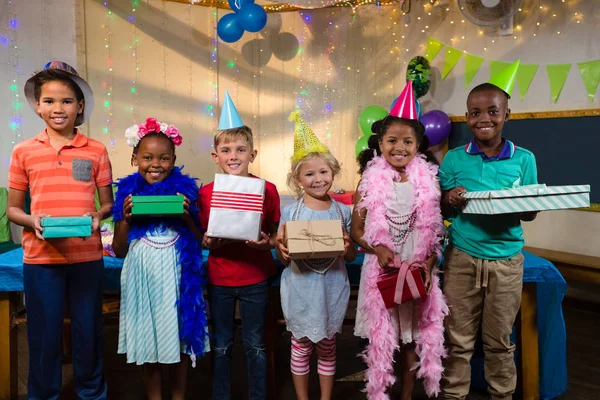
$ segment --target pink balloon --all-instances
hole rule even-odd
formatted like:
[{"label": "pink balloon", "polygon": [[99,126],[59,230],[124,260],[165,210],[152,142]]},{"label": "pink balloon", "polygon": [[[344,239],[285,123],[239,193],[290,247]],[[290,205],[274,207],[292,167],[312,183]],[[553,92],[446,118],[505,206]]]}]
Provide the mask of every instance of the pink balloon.
[{"label": "pink balloon", "polygon": [[444,141],[451,133],[451,121],[447,114],[439,110],[432,110],[422,115],[420,119],[421,123],[425,126],[425,133],[428,137],[430,142],[430,146],[434,146]]}]

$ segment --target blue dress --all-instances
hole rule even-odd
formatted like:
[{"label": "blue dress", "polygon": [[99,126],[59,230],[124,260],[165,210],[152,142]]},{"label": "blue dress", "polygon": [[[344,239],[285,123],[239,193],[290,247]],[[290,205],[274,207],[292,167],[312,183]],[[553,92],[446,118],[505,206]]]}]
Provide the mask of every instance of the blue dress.
[{"label": "blue dress", "polygon": [[[147,232],[145,238],[134,240],[130,243],[129,251],[125,259],[121,275],[121,296],[118,353],[127,355],[127,362],[139,364],[152,363],[171,364],[180,362],[180,353],[188,353],[185,343],[180,340],[180,321],[177,303],[180,298],[181,265],[180,258],[175,245],[179,237],[178,232],[163,226]],[[209,351],[208,336],[204,350]]]},{"label": "blue dress", "polygon": [[[329,269],[322,273],[314,271],[301,262],[291,261],[289,267],[282,272],[280,292],[282,308],[288,329],[294,337],[300,339],[306,337],[315,344],[325,338],[333,338],[335,334],[341,331],[349,300],[350,288],[345,263],[342,257],[337,257]],[[329,220],[340,219],[338,207],[342,215],[342,220],[346,231],[350,231],[351,213],[350,208],[340,203],[334,204],[334,199],[329,210],[313,210],[307,207],[300,201],[296,220]],[[284,208],[280,222],[292,221],[299,203],[294,203]]]}]

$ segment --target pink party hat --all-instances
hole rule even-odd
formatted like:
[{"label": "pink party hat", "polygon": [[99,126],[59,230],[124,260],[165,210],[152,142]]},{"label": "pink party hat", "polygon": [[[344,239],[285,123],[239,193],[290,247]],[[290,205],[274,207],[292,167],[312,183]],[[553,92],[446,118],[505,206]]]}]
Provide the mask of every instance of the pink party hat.
[{"label": "pink party hat", "polygon": [[416,120],[418,119],[418,117],[412,84],[412,80],[408,80],[406,85],[392,108],[390,111],[390,115],[402,118]]}]

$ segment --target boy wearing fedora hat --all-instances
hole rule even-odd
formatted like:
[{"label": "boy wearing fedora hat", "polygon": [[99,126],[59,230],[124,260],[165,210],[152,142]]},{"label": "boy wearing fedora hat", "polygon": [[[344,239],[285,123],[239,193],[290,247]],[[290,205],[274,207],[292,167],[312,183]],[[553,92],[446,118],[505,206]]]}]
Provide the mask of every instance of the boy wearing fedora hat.
[{"label": "boy wearing fedora hat", "polygon": [[[113,201],[111,165],[105,145],[85,136],[76,128],[88,119],[93,109],[93,94],[89,85],[80,77],[75,69],[63,62],[52,61],[27,81],[24,89],[29,105],[46,123],[45,129],[36,136],[17,144],[13,151],[9,171],[9,192],[7,215],[12,222],[24,227],[22,243],[24,252],[23,271],[28,320],[27,327],[29,354],[28,399],[58,399],[61,390],[62,350],[62,326],[66,301],[70,310],[72,323],[74,386],[78,399],[106,399],[106,385],[103,375],[103,333],[101,308],[103,271],[102,246],[98,229],[99,222],[110,215]],[[88,238],[76,238],[44,239],[41,220],[46,217],[84,216],[92,216],[92,236]],[[31,216],[24,212],[25,195],[29,189],[31,196]],[[97,190],[101,206],[98,211],[94,205]]]}]

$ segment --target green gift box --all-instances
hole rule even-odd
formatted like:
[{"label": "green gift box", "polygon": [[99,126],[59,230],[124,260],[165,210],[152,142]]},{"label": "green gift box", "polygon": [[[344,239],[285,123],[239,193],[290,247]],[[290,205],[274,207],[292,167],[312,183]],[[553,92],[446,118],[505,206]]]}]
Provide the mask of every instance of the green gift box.
[{"label": "green gift box", "polygon": [[92,234],[92,217],[88,216],[81,216],[79,217],[49,217],[41,219],[41,224],[43,228],[42,236],[47,239],[56,238],[83,237],[90,237]]},{"label": "green gift box", "polygon": [[184,214],[184,196],[174,195],[169,195],[167,196],[132,196],[133,205],[132,210],[132,216],[142,216],[146,217],[165,216],[179,216]]}]

